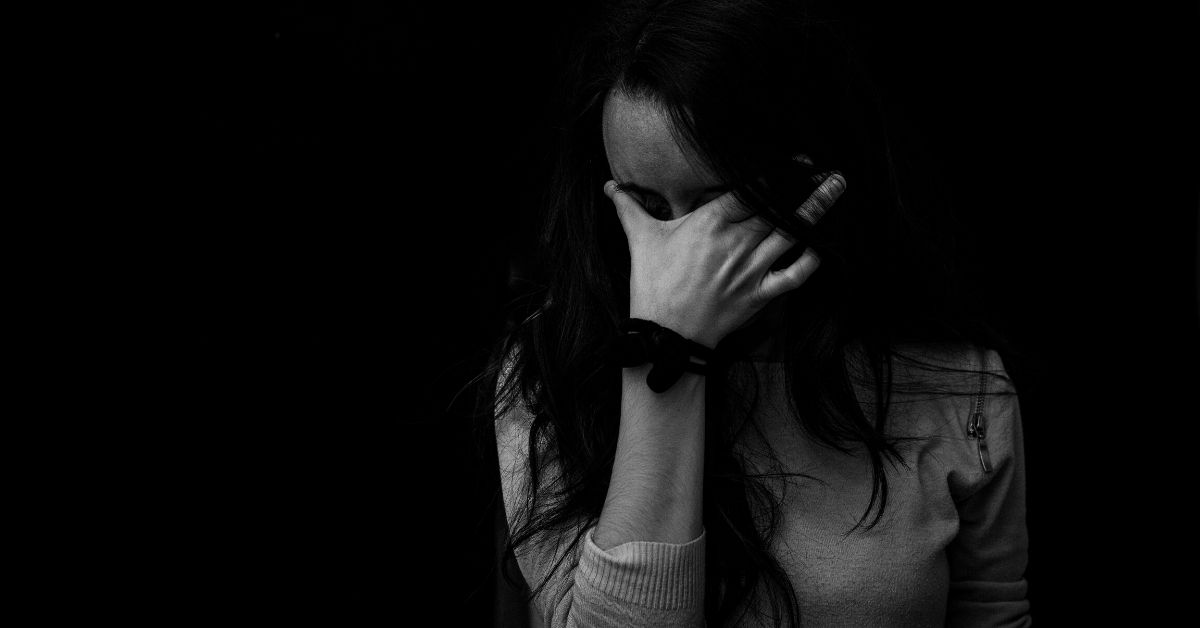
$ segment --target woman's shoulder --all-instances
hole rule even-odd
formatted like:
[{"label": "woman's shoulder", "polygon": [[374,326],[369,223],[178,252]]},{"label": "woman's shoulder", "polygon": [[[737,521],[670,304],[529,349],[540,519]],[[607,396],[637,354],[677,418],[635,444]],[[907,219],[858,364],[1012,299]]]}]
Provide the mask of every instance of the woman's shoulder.
[{"label": "woman's shoulder", "polygon": [[905,360],[919,361],[950,369],[972,369],[988,365],[998,357],[998,353],[989,347],[975,343],[947,342],[900,343],[894,346],[894,352]]},{"label": "woman's shoulder", "polygon": [[[527,386],[523,382],[521,346],[514,341],[505,348],[497,362],[497,373],[492,409],[497,449],[502,467],[515,471],[522,468],[528,462],[530,437],[534,427],[535,415],[530,406]],[[537,440],[539,457],[552,449],[547,430],[541,429]]]},{"label": "woman's shoulder", "polygon": [[520,496],[525,489],[529,457],[528,443],[533,421],[533,417],[526,407],[516,378],[519,356],[519,347],[510,344],[501,354],[497,362],[497,373],[493,407],[493,422],[502,490],[510,525],[520,500]]},{"label": "woman's shoulder", "polygon": [[[928,342],[924,343],[905,343],[893,345],[891,365],[892,370],[893,394],[918,394],[935,392],[952,393],[967,393],[974,390],[982,377],[989,390],[993,390],[1010,380],[999,352],[987,346],[971,343]],[[856,366],[854,371],[860,374],[869,372],[863,361],[857,359],[857,354],[848,354],[848,360]]]},{"label": "woman's shoulder", "polygon": [[921,447],[933,451],[932,459],[946,471],[951,492],[957,502],[977,493],[996,478],[1011,472],[1014,467],[1021,465],[1023,441],[1020,407],[1016,389],[999,352],[991,348],[979,346],[959,346],[927,351],[927,356],[946,367],[960,370],[946,376],[951,380],[945,387],[954,389],[932,397],[923,404],[916,404],[903,423],[906,435],[921,437]]},{"label": "woman's shoulder", "polygon": [[[1015,395],[1015,390],[999,352],[986,346],[962,343],[925,343],[894,346],[890,387],[888,388],[889,422],[896,436],[941,437],[956,440],[968,439],[977,430],[978,414],[1002,415],[1008,407],[999,398]],[[873,411],[875,403],[874,382],[869,370],[860,365],[857,370],[860,374],[853,382],[864,408]],[[1002,421],[1003,417],[997,415],[995,421]]]},{"label": "woman's shoulder", "polygon": [[509,445],[514,439],[528,434],[533,418],[529,411],[520,386],[518,369],[521,349],[518,343],[512,341],[501,352],[496,364],[497,373],[493,399],[493,415],[498,446]]}]

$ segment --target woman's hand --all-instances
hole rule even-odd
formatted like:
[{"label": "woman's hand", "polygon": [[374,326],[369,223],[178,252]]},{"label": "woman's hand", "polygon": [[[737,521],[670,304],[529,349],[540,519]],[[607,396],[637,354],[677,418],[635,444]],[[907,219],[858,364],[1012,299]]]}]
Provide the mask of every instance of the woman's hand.
[{"label": "woman's hand", "polygon": [[[614,202],[629,245],[631,264],[629,316],[653,321],[711,348],[728,334],[738,328],[775,297],[800,287],[821,263],[811,247],[792,264],[774,272],[769,267],[794,244],[790,237],[757,217],[746,218],[747,212],[730,191],[680,218],[664,222],[651,217],[631,195],[621,190],[614,180],[606,182],[604,192]],[[843,192],[846,183],[837,173],[831,176],[797,209],[802,217],[815,224]]]}]

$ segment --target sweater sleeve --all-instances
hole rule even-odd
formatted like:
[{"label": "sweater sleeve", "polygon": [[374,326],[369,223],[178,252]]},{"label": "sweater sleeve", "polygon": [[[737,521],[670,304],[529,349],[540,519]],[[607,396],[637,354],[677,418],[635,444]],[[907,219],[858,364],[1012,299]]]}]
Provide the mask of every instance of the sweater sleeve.
[{"label": "sweater sleeve", "polygon": [[[984,396],[985,439],[992,463],[991,473],[984,472],[978,458],[978,439],[968,438],[967,443],[975,456],[976,474],[969,493],[958,502],[959,532],[947,549],[950,571],[950,585],[946,622],[946,626],[999,627],[1029,626],[1031,622],[1025,575],[1028,558],[1028,541],[1025,504],[1025,465],[1019,401],[1012,386],[996,390],[1013,394]],[[985,363],[990,371],[1004,373],[1001,358],[993,351],[987,351]]]},{"label": "sweater sleeve", "polygon": [[[549,575],[545,587],[534,597],[530,610],[533,625],[553,628],[577,626],[627,628],[639,626],[689,627],[704,625],[705,532],[688,543],[628,542],[603,551],[593,540],[594,525],[585,529],[583,521],[565,529],[542,533],[514,551],[521,572],[532,591]],[[496,436],[505,514],[510,530],[516,530],[528,515],[529,433],[533,418],[521,407],[497,417]],[[539,443],[539,463],[544,465],[539,484],[552,487],[558,479],[551,443]]]}]

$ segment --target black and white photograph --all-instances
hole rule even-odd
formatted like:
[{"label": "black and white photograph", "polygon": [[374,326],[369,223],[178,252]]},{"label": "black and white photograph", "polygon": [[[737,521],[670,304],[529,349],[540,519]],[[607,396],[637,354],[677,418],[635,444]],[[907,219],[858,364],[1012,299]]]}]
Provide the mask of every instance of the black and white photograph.
[{"label": "black and white photograph", "polygon": [[146,498],[156,521],[152,620],[161,625],[288,624],[349,626],[870,628],[1176,625],[1190,600],[1200,383],[1198,4],[882,3],[822,0],[590,0],[469,3],[349,0],[197,4],[173,22],[169,77],[182,88],[161,134],[172,173],[162,198],[174,307],[170,346],[174,400],[164,403],[151,473],[167,487]]}]

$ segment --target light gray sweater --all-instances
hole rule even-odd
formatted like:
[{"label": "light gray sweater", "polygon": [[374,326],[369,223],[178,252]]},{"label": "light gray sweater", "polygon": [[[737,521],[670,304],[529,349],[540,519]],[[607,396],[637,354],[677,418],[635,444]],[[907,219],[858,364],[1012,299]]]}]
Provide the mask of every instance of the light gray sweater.
[{"label": "light gray sweater", "polygon": [[[874,529],[846,534],[865,510],[871,492],[870,463],[861,455],[849,456],[820,445],[796,427],[788,414],[780,364],[757,363],[763,399],[752,421],[759,429],[742,430],[738,446],[758,471],[804,472],[818,479],[783,478],[770,488],[782,502],[783,516],[773,548],[797,591],[804,627],[1027,626],[1030,622],[1025,571],[1027,560],[1024,464],[1019,403],[1016,396],[950,396],[893,394],[889,431],[896,435],[923,437],[902,448],[908,467],[886,465],[890,492],[884,518]],[[529,607],[534,626],[704,626],[705,533],[689,543],[631,542],[603,551],[594,542],[588,529],[583,542]],[[519,410],[497,419],[497,441],[506,513],[511,529],[523,515],[530,415]],[[566,530],[517,551],[517,561],[526,580],[536,587],[574,537],[574,530]],[[1004,373],[1000,357],[994,352],[940,352],[945,363]],[[958,374],[951,386],[955,391],[971,380],[977,389],[1002,390],[1003,380]],[[771,625],[768,608],[751,609],[744,626]],[[855,391],[868,417],[874,410],[871,388],[855,383]],[[768,467],[763,453],[769,442],[784,467]]]}]

